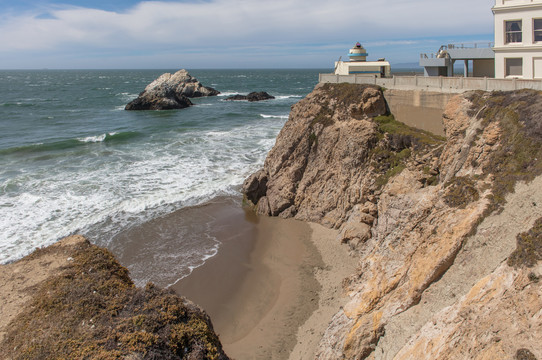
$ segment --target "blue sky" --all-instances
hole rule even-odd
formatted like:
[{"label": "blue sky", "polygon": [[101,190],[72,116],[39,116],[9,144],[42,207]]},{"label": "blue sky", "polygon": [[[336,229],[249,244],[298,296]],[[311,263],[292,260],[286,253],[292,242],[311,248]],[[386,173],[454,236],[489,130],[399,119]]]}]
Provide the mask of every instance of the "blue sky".
[{"label": "blue sky", "polygon": [[417,63],[420,53],[434,52],[443,44],[456,43],[493,42],[493,16],[491,10],[494,0],[341,0],[201,0],[161,1],[109,0],[0,0],[0,69],[22,69],[159,68],[164,69],[193,68],[330,68],[340,55],[344,57],[355,42],[360,41],[368,51],[370,60],[384,57],[392,63]]}]

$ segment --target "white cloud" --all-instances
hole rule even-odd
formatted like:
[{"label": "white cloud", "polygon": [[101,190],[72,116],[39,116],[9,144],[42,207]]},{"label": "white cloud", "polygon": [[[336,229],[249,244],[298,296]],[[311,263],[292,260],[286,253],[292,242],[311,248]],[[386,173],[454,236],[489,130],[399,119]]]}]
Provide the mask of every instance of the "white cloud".
[{"label": "white cloud", "polygon": [[394,45],[394,41],[407,42],[417,38],[452,34],[456,35],[487,34],[493,31],[491,8],[494,0],[455,0],[453,6],[447,1],[431,0],[337,0],[333,1],[313,0],[284,0],[266,1],[244,0],[216,0],[204,2],[187,3],[175,2],[143,2],[124,12],[116,12],[85,8],[51,8],[45,18],[41,12],[0,17],[0,54],[33,52],[78,51],[90,52],[111,49],[118,51],[163,51],[173,49],[196,51],[219,57],[222,51],[230,51],[233,47],[270,45],[275,46],[292,46],[296,44],[318,44],[323,46],[358,41]]}]

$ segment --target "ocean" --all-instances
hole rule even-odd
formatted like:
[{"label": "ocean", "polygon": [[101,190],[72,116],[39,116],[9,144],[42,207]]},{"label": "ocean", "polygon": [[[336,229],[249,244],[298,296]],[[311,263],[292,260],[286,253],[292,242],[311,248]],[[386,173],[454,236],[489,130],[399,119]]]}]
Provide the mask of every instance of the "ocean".
[{"label": "ocean", "polygon": [[[204,84],[222,92],[221,96],[193,99],[195,106],[186,109],[170,111],[125,111],[123,107],[150,83],[167,70],[39,70],[33,71],[0,71],[0,263],[5,264],[17,260],[39,247],[47,246],[68,235],[83,234],[99,245],[119,250],[123,245],[120,236],[143,224],[163,219],[182,210],[222,198],[241,199],[240,188],[245,178],[261,166],[277,135],[287,119],[291,106],[311,91],[318,82],[318,73],[330,70],[188,70]],[[189,218],[180,226],[164,230],[164,237],[170,236],[174,230],[178,243],[165,251],[176,267],[175,272],[184,276],[219,251],[220,241],[208,230],[199,228],[197,237],[190,236],[194,231]],[[227,95],[247,93],[253,91],[267,91],[277,99],[255,103],[223,101]],[[162,243],[159,230],[151,242],[158,246]],[[140,285],[149,280],[140,275],[135,281]]]}]

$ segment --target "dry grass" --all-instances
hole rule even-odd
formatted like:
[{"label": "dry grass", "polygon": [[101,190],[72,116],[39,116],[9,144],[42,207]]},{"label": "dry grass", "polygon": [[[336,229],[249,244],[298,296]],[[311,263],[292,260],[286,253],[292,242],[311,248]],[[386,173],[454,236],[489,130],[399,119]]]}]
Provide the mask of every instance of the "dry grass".
[{"label": "dry grass", "polygon": [[490,93],[476,92],[471,95],[469,100],[473,103],[471,115],[475,114],[482,109],[479,115],[483,120],[483,125],[487,126],[490,122],[497,122],[502,131],[499,148],[490,155],[489,160],[483,168],[483,174],[495,174],[495,180],[492,187],[491,204],[486,213],[501,210],[505,203],[506,194],[513,192],[517,181],[530,181],[542,174],[542,93],[531,90],[521,90],[512,92],[498,92]]},{"label": "dry grass", "polygon": [[533,227],[528,231],[517,235],[517,245],[516,250],[512,253],[508,259],[508,265],[514,267],[532,267],[536,265],[538,261],[542,260],[542,217],[535,222]]},{"label": "dry grass", "polygon": [[119,265],[109,251],[86,243],[75,251],[72,264],[41,285],[33,301],[10,325],[8,334],[0,347],[0,353],[9,354],[11,359],[120,359],[130,355],[143,359],[226,359],[217,336],[214,332],[207,316],[199,309],[174,293],[160,289],[150,284],[144,289],[136,289],[129,277],[127,269]]}]

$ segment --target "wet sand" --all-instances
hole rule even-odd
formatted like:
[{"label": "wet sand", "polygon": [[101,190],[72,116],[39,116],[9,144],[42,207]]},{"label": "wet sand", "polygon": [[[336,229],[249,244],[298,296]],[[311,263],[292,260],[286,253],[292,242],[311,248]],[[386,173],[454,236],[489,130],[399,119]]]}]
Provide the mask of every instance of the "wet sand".
[{"label": "wet sand", "polygon": [[[124,239],[131,238],[130,249],[122,252],[121,263],[126,264],[140,260],[143,255],[140,250],[148,251],[152,248],[150,242],[158,241],[151,233],[174,227],[181,219],[190,219],[195,236],[201,231],[202,235],[215,237],[220,242],[218,253],[196,269],[188,276],[171,286],[178,294],[186,297],[202,307],[210,316],[226,352],[233,359],[311,359],[321,336],[333,316],[343,303],[341,281],[354,271],[355,261],[347,255],[347,249],[339,244],[336,231],[299,221],[257,216],[251,212],[243,210],[238,200],[223,198],[201,206],[184,209],[144,225],[125,234]],[[166,246],[153,251],[167,252]],[[173,241],[168,247],[176,246]]]},{"label": "wet sand", "polygon": [[195,269],[191,275],[174,286],[175,290],[203,307],[211,317],[216,331],[219,335],[227,354],[236,359],[286,359],[296,343],[296,335],[298,327],[305,322],[313,311],[317,309],[320,285],[314,276],[315,269],[324,267],[319,253],[310,240],[311,230],[309,225],[299,221],[265,217],[258,217],[251,213],[247,213],[245,219],[238,219],[237,229],[246,226],[247,216],[252,226],[251,231],[243,232],[224,241],[217,255],[209,260],[202,267]]}]

